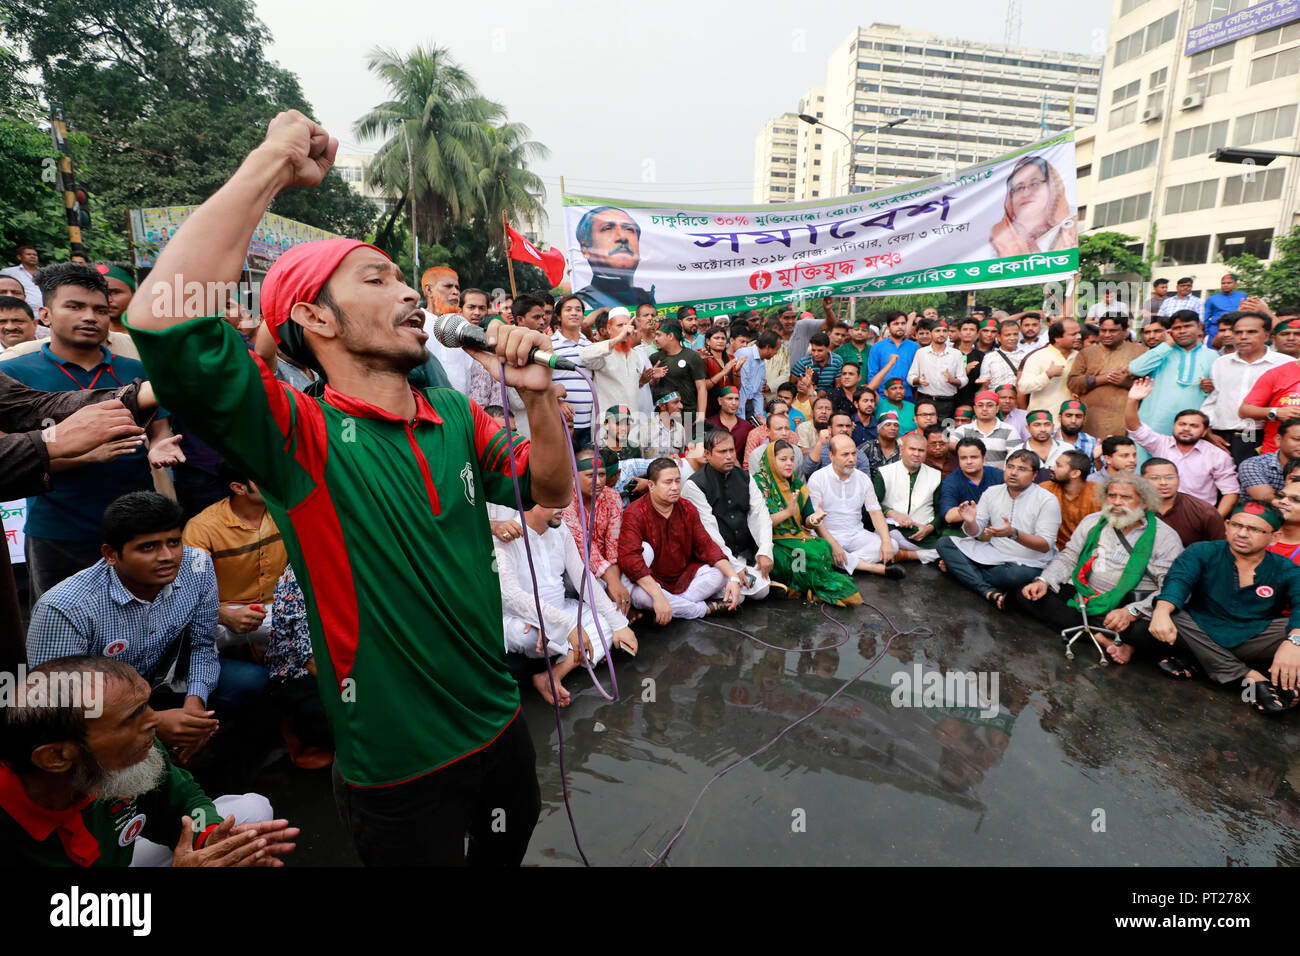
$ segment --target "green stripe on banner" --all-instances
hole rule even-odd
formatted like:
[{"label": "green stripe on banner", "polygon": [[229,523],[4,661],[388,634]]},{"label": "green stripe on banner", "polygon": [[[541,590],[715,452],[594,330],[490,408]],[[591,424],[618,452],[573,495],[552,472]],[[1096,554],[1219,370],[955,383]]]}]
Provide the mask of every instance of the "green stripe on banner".
[{"label": "green stripe on banner", "polygon": [[679,305],[694,305],[701,316],[723,315],[750,309],[762,309],[837,295],[873,296],[900,293],[906,294],[968,289],[979,286],[1000,287],[1067,279],[1078,271],[1078,249],[1070,249],[1049,253],[1040,253],[985,260],[868,279],[853,279],[778,292],[704,300],[696,299],[657,303],[660,313],[668,314]]}]

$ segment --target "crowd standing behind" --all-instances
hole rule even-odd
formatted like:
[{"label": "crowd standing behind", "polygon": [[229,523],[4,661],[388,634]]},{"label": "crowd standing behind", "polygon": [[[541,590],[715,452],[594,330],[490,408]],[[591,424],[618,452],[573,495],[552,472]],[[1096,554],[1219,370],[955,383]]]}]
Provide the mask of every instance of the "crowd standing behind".
[{"label": "crowd standing behind", "polygon": [[[1108,297],[1088,310],[1087,323],[1039,312],[950,316],[896,312],[844,322],[827,299],[813,312],[705,316],[703,307],[586,309],[582,298],[525,291],[501,305],[441,267],[422,276],[428,317],[457,310],[484,327],[498,322],[540,331],[586,372],[554,375],[580,474],[569,507],[488,508],[500,576],[506,661],[521,685],[562,706],[572,699],[563,677],[610,652],[634,654],[654,624],[738,611],[743,602],[784,597],[848,606],[861,602],[854,574],[871,574],[898,588],[908,562],[932,563],[998,612],[1021,608],[1050,633],[1087,619],[1121,637],[1102,640],[1116,664],[1143,658],[1174,679],[1249,684],[1254,708],[1275,715],[1300,703],[1300,317],[1239,290],[1231,275],[1203,302],[1188,279],[1154,281],[1150,298],[1131,307]],[[39,394],[62,393],[61,417],[95,399],[113,426],[71,448],[4,434],[6,465],[28,456],[44,477],[0,480],[7,497],[27,496],[25,580],[32,604],[26,636],[6,634],[6,658],[108,671],[123,702],[151,700],[163,770],[184,784],[224,728],[270,718],[297,766],[316,769],[331,763],[334,744],[321,704],[302,590],[257,483],[158,409],[121,319],[137,287],[134,273],[118,264],[38,266],[34,248],[21,245],[15,266],[0,272],[0,429],[29,428]],[[523,399],[457,352],[430,345],[429,381],[459,389],[483,407],[485,428],[527,430]],[[225,317],[268,376],[307,392],[321,387],[319,371],[293,357],[246,311],[232,303]],[[269,833],[274,861],[292,834],[263,801],[250,800],[214,844]],[[0,593],[17,600],[6,565]],[[153,834],[171,846],[178,832]]]}]

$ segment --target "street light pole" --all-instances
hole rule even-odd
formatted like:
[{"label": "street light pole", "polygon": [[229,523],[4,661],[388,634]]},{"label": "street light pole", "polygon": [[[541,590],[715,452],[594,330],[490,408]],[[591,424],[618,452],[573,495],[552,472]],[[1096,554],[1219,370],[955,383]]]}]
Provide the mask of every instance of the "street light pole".
[{"label": "street light pole", "polygon": [[873,126],[862,130],[855,138],[851,138],[843,131],[826,123],[814,116],[807,114],[798,114],[798,118],[809,125],[820,126],[838,133],[845,138],[850,147],[850,161],[848,181],[849,193],[853,194],[855,190],[856,154],[856,147],[861,137],[869,133],[878,133],[881,129],[892,128],[907,122],[907,117],[903,117],[886,124]]}]

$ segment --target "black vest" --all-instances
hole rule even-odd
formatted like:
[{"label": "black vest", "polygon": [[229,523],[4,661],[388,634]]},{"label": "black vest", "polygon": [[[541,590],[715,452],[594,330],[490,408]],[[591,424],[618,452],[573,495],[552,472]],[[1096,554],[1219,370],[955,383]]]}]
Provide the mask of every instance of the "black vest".
[{"label": "black vest", "polygon": [[733,555],[748,562],[754,561],[757,548],[748,527],[748,515],[750,504],[750,477],[739,465],[725,475],[707,464],[694,472],[690,478],[703,492],[713,514],[724,542]]}]

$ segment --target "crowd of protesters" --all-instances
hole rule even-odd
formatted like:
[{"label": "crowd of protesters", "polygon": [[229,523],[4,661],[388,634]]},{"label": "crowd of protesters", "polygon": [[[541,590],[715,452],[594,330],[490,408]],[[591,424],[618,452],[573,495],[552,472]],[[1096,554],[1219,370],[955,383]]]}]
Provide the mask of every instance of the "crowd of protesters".
[{"label": "crowd of protesters", "polygon": [[[933,564],[994,611],[1019,613],[1045,636],[1088,622],[1111,661],[1145,660],[1172,678],[1250,687],[1244,699],[1264,714],[1284,713],[1300,699],[1300,308],[1271,308],[1224,276],[1219,294],[1199,299],[1188,280],[1158,281],[1140,308],[1104,298],[1082,320],[1037,312],[882,313],[848,322],[828,299],[811,311],[708,315],[706,307],[586,309],[580,297],[533,291],[498,300],[438,267],[420,277],[423,306],[411,328],[457,312],[489,332],[515,327],[550,336],[552,349],[584,370],[555,374],[553,388],[578,467],[571,500],[517,509],[490,500],[481,536],[496,556],[506,666],[520,685],[563,707],[572,700],[565,675],[616,652],[629,654],[670,620],[736,613],[744,602],[782,598],[859,605],[859,573],[881,589],[904,587],[909,563]],[[256,793],[209,799],[191,778],[215,762],[229,770],[270,726],[299,768],[332,766],[340,742],[317,677],[326,640],[311,627],[334,597],[300,578],[312,561],[273,519],[256,478],[268,464],[211,445],[185,420],[205,417],[192,399],[174,415],[160,405],[138,346],[160,347],[123,320],[137,291],[137,272],[117,263],[41,265],[27,244],[0,276],[0,500],[25,499],[24,562],[13,569],[0,551],[4,667],[101,675],[127,731],[71,754],[41,744],[53,718],[7,717],[0,759],[0,849],[45,862],[277,863],[297,833]],[[534,392],[429,337],[423,384],[467,395],[484,471],[510,475],[508,426],[528,437]],[[288,337],[294,325],[229,303],[221,336],[282,395],[330,395],[321,364]],[[141,791],[184,815],[104,851],[141,806]],[[91,788],[121,797],[95,828],[82,825],[77,796]],[[53,803],[32,798],[33,778],[64,784]],[[451,413],[421,404],[407,427]],[[461,473],[466,498],[475,505],[474,477]],[[309,477],[276,474],[277,487]],[[311,449],[292,451],[308,469]]]}]

